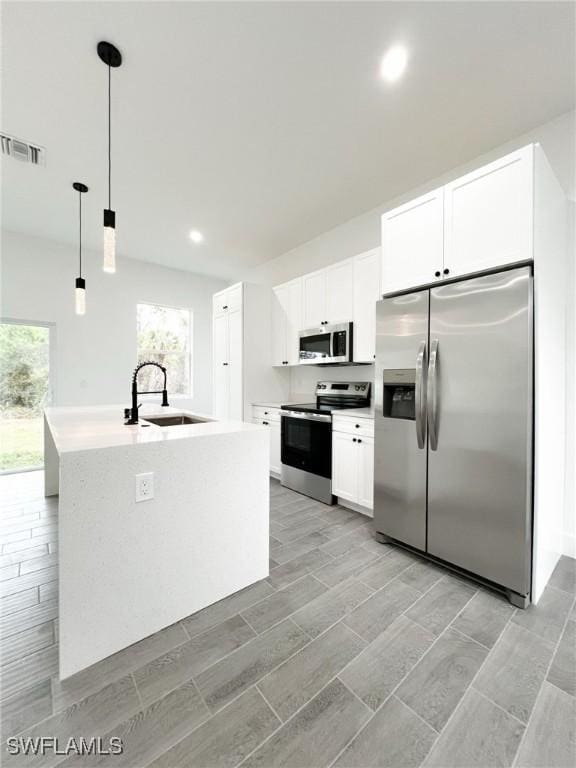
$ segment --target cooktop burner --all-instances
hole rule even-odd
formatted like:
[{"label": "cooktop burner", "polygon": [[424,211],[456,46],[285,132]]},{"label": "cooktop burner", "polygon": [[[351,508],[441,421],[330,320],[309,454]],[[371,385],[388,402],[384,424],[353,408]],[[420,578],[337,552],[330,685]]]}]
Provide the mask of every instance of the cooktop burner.
[{"label": "cooktop burner", "polygon": [[322,404],[313,403],[297,404],[288,404],[280,406],[282,410],[315,413],[330,413],[336,410],[362,407],[366,407],[365,403],[345,402],[346,403]]}]

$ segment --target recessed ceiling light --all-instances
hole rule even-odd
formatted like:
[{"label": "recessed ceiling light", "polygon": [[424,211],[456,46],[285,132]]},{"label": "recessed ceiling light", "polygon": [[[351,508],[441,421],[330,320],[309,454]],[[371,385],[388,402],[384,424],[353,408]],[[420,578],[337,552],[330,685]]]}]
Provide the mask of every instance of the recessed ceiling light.
[{"label": "recessed ceiling light", "polygon": [[189,236],[192,242],[196,244],[203,242],[204,238],[203,234],[197,230],[191,230],[189,234]]},{"label": "recessed ceiling light", "polygon": [[408,54],[406,48],[401,45],[394,45],[386,52],[381,61],[380,70],[380,74],[383,79],[389,82],[395,82],[401,77],[405,70],[408,59]]}]

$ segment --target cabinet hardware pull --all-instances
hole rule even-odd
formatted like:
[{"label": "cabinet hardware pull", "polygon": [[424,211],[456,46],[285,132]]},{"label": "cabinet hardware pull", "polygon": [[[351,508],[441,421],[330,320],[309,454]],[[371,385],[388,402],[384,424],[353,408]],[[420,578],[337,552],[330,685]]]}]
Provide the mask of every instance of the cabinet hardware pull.
[{"label": "cabinet hardware pull", "polygon": [[223,366],[228,366],[228,364],[229,363],[225,362],[224,361]]},{"label": "cabinet hardware pull", "polygon": [[441,275],[440,271],[437,271],[433,274],[435,274],[435,277],[440,277]]},{"label": "cabinet hardware pull", "polygon": [[360,426],[361,425],[357,424],[356,423],[355,428],[359,428]]},{"label": "cabinet hardware pull", "polygon": [[269,425],[269,422],[267,421],[263,421],[263,425]]},{"label": "cabinet hardware pull", "polygon": [[358,439],[357,442],[360,443],[363,441],[360,439]]},{"label": "cabinet hardware pull", "polygon": [[450,271],[447,267],[446,269],[443,270],[443,274],[446,275],[448,275]]},{"label": "cabinet hardware pull", "polygon": [[353,440],[352,438],[353,442],[357,442],[357,438],[353,438]]},{"label": "cabinet hardware pull", "polygon": [[221,307],[225,310],[228,309],[228,305],[223,305],[223,307]]}]

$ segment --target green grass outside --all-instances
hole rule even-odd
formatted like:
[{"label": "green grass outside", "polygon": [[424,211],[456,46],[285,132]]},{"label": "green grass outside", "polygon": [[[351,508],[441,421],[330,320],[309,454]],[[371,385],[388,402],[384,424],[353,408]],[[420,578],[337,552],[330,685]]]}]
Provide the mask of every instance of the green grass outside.
[{"label": "green grass outside", "polygon": [[42,416],[31,418],[11,418],[2,419],[0,423],[0,470],[16,470],[43,466],[43,423]]}]

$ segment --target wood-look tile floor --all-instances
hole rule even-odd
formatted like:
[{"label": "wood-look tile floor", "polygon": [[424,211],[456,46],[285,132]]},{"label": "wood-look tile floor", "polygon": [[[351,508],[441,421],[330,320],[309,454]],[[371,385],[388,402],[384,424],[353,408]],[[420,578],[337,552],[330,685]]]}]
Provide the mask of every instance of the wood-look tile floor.
[{"label": "wood-look tile floor", "polygon": [[[58,681],[57,499],[43,499],[41,472],[2,477],[1,550],[2,756],[4,765],[91,765],[214,768],[292,766],[296,768],[346,767],[475,766],[553,767],[574,765],[576,704],[576,561],[562,558],[538,607],[517,611],[499,597],[396,548],[374,542],[369,519],[340,507],[326,507],[271,482],[271,565],[270,577],[124,650],[64,682]],[[51,753],[13,757],[6,753],[7,736],[59,738],[122,737],[124,754],[110,757],[65,757]]]}]

